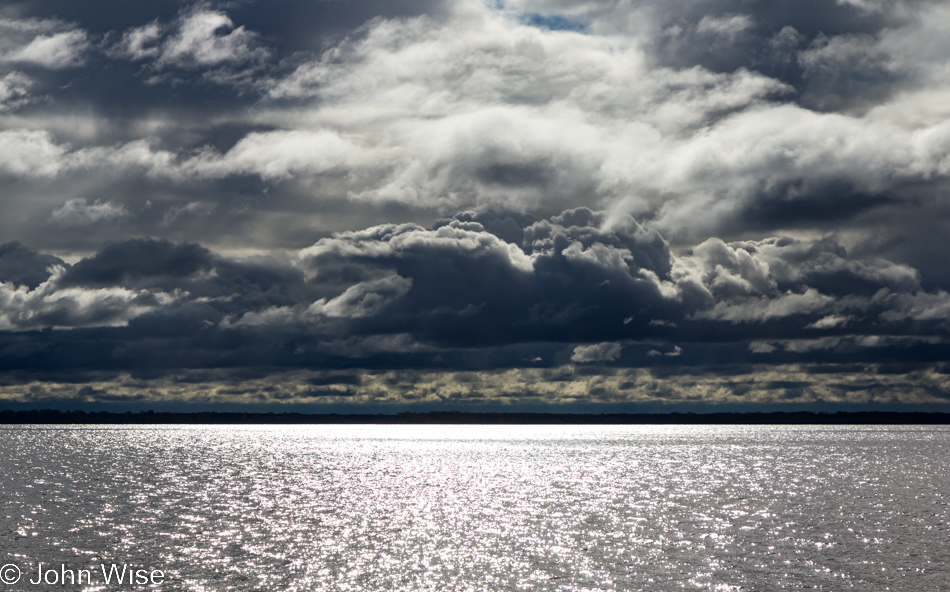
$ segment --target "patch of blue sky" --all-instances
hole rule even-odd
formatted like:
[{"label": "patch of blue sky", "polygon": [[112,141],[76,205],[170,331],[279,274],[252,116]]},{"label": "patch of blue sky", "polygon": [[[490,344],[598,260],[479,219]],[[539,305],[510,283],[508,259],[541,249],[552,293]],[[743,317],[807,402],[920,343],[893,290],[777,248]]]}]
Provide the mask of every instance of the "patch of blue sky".
[{"label": "patch of blue sky", "polygon": [[558,31],[567,31],[584,32],[587,26],[586,24],[569,19],[559,15],[534,13],[523,13],[520,18],[521,22],[528,25],[544,29]]}]

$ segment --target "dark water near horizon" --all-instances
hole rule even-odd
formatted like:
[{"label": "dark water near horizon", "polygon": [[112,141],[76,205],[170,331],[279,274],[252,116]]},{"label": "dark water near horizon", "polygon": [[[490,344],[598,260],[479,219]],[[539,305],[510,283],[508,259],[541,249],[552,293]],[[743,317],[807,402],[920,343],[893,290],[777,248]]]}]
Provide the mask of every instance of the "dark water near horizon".
[{"label": "dark water near horizon", "polygon": [[[104,583],[98,566],[114,564],[164,572],[165,581],[148,587],[154,590],[310,591],[721,590],[950,590],[950,428],[943,426],[370,426],[289,426],[9,427],[0,429],[0,565],[15,566],[22,579],[0,590],[118,590],[146,588]],[[94,581],[80,585],[31,584],[42,561],[43,569],[90,570]]]}]

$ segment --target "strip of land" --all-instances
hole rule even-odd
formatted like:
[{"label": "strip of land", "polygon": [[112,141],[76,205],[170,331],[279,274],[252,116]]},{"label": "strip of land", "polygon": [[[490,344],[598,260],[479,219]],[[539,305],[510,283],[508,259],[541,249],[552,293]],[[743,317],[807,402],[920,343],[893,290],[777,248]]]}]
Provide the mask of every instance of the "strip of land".
[{"label": "strip of land", "polygon": [[798,424],[857,425],[950,425],[950,413],[904,412],[884,412],[874,411],[823,413],[807,412],[770,412],[611,414],[466,412],[447,411],[411,412],[392,414],[313,414],[291,413],[193,412],[158,412],[150,411],[131,413],[42,410],[0,411],[0,424],[42,424],[56,425],[67,424],[144,425],[167,424],[465,424],[534,425],[546,424],[577,425],[621,425],[722,424],[726,425],[757,424],[792,425]]}]

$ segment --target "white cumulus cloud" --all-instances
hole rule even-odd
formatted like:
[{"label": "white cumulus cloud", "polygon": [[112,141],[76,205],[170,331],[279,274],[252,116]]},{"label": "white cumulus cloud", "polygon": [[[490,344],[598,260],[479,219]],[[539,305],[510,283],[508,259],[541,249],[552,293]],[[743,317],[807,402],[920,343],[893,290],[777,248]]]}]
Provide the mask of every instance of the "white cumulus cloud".
[{"label": "white cumulus cloud", "polygon": [[572,362],[579,363],[611,362],[620,358],[622,347],[619,343],[613,342],[602,343],[589,345],[580,345],[574,348],[571,358]]}]

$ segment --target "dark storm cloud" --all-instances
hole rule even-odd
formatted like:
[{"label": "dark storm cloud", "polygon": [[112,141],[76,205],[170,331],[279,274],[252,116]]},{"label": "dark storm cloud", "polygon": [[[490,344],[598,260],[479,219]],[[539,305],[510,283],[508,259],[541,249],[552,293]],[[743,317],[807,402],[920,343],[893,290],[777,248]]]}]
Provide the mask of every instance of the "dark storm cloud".
[{"label": "dark storm cloud", "polygon": [[[479,222],[456,220],[429,230],[414,225],[383,226],[322,240],[301,254],[304,261],[318,271],[322,265],[338,266],[341,261],[394,272],[406,288],[404,293],[391,299],[369,281],[360,285],[377,296],[374,302],[386,302],[388,332],[412,332],[425,339],[444,343],[497,344],[508,342],[563,340],[592,340],[598,337],[632,333],[634,327],[644,327],[653,316],[675,315],[677,306],[663,300],[661,282],[669,278],[672,259],[665,242],[657,233],[645,230],[630,219],[622,220],[614,230],[600,230],[604,216],[582,208],[523,228],[524,244],[512,244],[486,231]],[[343,295],[309,311],[321,315],[332,306],[339,316],[361,316]],[[369,328],[377,322],[365,320],[354,323],[354,329]]]},{"label": "dark storm cloud", "polygon": [[[304,262],[318,269],[323,265],[338,267],[343,261],[382,273],[395,273],[409,289],[390,299],[378,292],[376,302],[385,302],[383,326],[388,332],[410,332],[420,338],[446,344],[558,341],[594,342],[621,339],[673,341],[741,341],[781,335],[783,339],[813,339],[822,335],[915,334],[944,336],[947,327],[925,322],[947,300],[944,292],[922,292],[916,270],[878,257],[853,257],[833,238],[804,242],[789,238],[729,243],[711,238],[682,256],[673,256],[662,237],[627,218],[606,226],[607,216],[582,209],[526,225],[523,245],[509,244],[487,231],[477,222],[457,220],[430,230],[412,226],[384,226],[325,239],[300,254]],[[350,329],[365,333],[377,322],[352,308],[351,316],[360,316]],[[334,299],[307,310],[316,315],[339,301]],[[373,282],[363,282],[364,292],[373,292]]]},{"label": "dark storm cloud", "polygon": [[212,254],[201,246],[193,244],[175,245],[166,241],[137,239],[118,243],[108,244],[94,256],[80,261],[69,269],[63,279],[63,285],[110,285],[132,283],[138,280],[148,280],[154,278],[174,278],[187,277],[203,271],[209,271],[212,266]]},{"label": "dark storm cloud", "polygon": [[39,253],[17,242],[10,242],[0,246],[0,282],[6,282],[16,285],[22,285],[32,290],[48,279],[50,275],[50,268],[57,266],[63,266],[64,262],[60,258],[46,254]]},{"label": "dark storm cloud", "polygon": [[[902,355],[933,361],[943,360],[949,326],[940,318],[950,305],[947,293],[922,291],[915,269],[875,257],[853,257],[833,239],[805,242],[789,238],[727,243],[711,238],[685,254],[674,255],[658,232],[645,229],[630,218],[615,219],[581,208],[533,223],[521,216],[481,215],[487,223],[521,219],[521,244],[507,242],[465,213],[428,229],[415,225],[384,225],[322,239],[293,258],[234,260],[197,245],[144,239],[108,244],[98,253],[69,266],[15,244],[5,246],[2,260],[11,271],[2,291],[6,330],[60,328],[53,333],[9,333],[11,364],[40,366],[132,369],[141,365],[173,368],[253,365],[358,367],[422,365],[428,367],[533,367],[567,362],[604,362],[629,366],[687,364],[714,359],[724,362],[738,355],[713,344],[735,342],[742,358],[758,361],[805,362],[831,356],[847,360],[898,359]],[[514,357],[503,348],[527,346]],[[471,347],[486,348],[483,354],[462,351]]]}]

